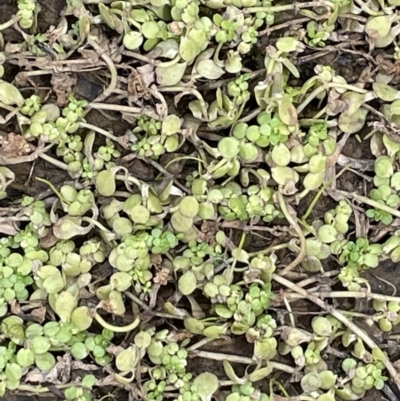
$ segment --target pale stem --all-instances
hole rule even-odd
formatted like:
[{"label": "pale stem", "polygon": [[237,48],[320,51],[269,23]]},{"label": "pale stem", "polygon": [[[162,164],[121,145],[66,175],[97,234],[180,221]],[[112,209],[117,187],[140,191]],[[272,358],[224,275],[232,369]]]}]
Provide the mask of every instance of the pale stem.
[{"label": "pale stem", "polygon": [[42,159],[65,171],[68,171],[68,165],[65,163],[51,157],[44,153],[41,153],[37,155]]},{"label": "pale stem", "polygon": [[299,237],[300,241],[300,251],[295,259],[279,273],[283,276],[293,270],[296,266],[300,264],[306,255],[306,241],[303,233],[300,227],[297,222],[293,218],[288,210],[284,199],[281,193],[277,192],[278,202],[283,214],[289,223],[295,230]]},{"label": "pale stem", "polygon": [[4,30],[13,26],[19,19],[19,17],[15,16],[13,16],[10,20],[2,24],[0,24],[0,31]]},{"label": "pale stem", "polygon": [[95,320],[104,328],[109,330],[115,333],[126,333],[131,331],[135,329],[140,323],[140,318],[141,317],[137,316],[132,323],[126,326],[115,326],[107,322],[96,312],[94,316]]},{"label": "pale stem", "polygon": [[[22,391],[37,394],[49,392],[51,392],[51,390],[47,387],[43,387],[39,385],[37,386],[28,385],[24,384],[20,384],[16,390],[18,391]],[[58,384],[54,385],[56,388],[61,390],[64,389],[68,389],[66,388],[77,386],[77,384],[73,382],[72,383],[64,384]]]},{"label": "pale stem", "polygon": [[[288,280],[274,273],[271,278],[275,281],[308,299],[329,313],[342,323],[355,334],[372,350],[379,348],[366,332],[361,329],[332,306],[327,304],[321,299],[314,294],[312,294]],[[397,376],[397,372],[387,356],[384,356],[382,361],[393,380],[400,389],[400,380]]]},{"label": "pale stem", "polygon": [[86,128],[90,130],[92,130],[118,143],[119,143],[119,138],[115,136],[111,133],[101,128],[91,124],[80,122],[79,125],[82,128]]},{"label": "pale stem", "polygon": [[103,94],[100,98],[104,99],[108,97],[113,93],[116,88],[118,80],[118,75],[117,70],[114,63],[111,59],[105,52],[103,48],[93,40],[89,39],[88,42],[95,50],[98,54],[103,60],[106,64],[109,70],[111,75],[111,79],[110,83],[108,87],[103,93]]},{"label": "pale stem", "polygon": [[238,120],[238,122],[248,122],[252,120],[254,118],[258,116],[258,114],[263,110],[261,109],[263,108],[259,107],[257,108],[245,116]]},{"label": "pale stem", "polygon": [[[348,298],[365,299],[369,299],[385,301],[389,302],[391,301],[400,303],[400,297],[390,296],[391,295],[378,294],[369,292],[355,291],[340,291],[320,292],[316,291],[311,293],[320,298]],[[304,295],[298,294],[289,293],[285,294],[286,298],[290,301],[294,301],[305,297]]]},{"label": "pale stem", "polygon": [[298,106],[296,110],[299,115],[309,103],[317,96],[324,91],[329,89],[330,88],[335,88],[346,89],[350,91],[354,91],[355,92],[364,94],[368,92],[367,90],[357,87],[353,85],[336,83],[332,82],[324,85],[322,85],[314,89],[306,99]]},{"label": "pale stem", "polygon": [[[228,354],[205,351],[196,350],[191,353],[192,355],[198,357],[220,361],[226,361],[234,363],[238,363],[250,365],[255,365],[256,361],[251,358],[247,357],[239,356]],[[277,370],[283,371],[292,374],[296,371],[296,369],[288,365],[273,361],[269,361],[270,366]]]},{"label": "pale stem", "polygon": [[347,197],[355,199],[363,203],[375,208],[386,212],[394,216],[399,217],[400,217],[400,211],[383,204],[364,196],[356,194],[357,193],[350,193],[345,191],[337,190],[336,193],[341,194]]},{"label": "pale stem", "polygon": [[87,105],[86,108],[101,110],[117,111],[123,113],[127,113],[140,116],[142,115],[146,115],[157,120],[160,120],[160,117],[153,111],[146,108],[133,107],[129,106],[110,104],[106,103],[102,103],[92,102]]},{"label": "pale stem", "polygon": [[141,188],[142,185],[139,180],[134,177],[130,176],[126,176],[117,174],[116,176],[115,174],[115,179],[117,180],[126,181],[130,183],[132,183]]},{"label": "pale stem", "polygon": [[294,317],[290,303],[288,301],[284,295],[283,297],[283,301],[287,310],[289,315],[289,319],[291,324],[291,326],[295,328],[296,326],[295,322]]},{"label": "pale stem", "polygon": [[214,338],[203,338],[203,339],[194,344],[187,348],[187,351],[192,351],[197,350],[197,349],[202,347],[202,346],[207,344],[215,340]]},{"label": "pale stem", "polygon": [[104,226],[96,220],[93,219],[86,216],[83,216],[81,220],[89,223],[92,224],[101,230],[110,234],[112,234],[112,231],[111,231]]},{"label": "pale stem", "polygon": [[333,2],[321,0],[323,1],[313,1],[301,3],[295,3],[284,5],[264,7],[252,7],[244,8],[243,11],[246,14],[262,12],[269,13],[276,13],[285,11],[298,10],[305,8],[312,8],[317,7],[326,6],[332,9],[334,8]]},{"label": "pale stem", "polygon": [[322,278],[335,276],[341,272],[338,270],[334,270],[332,271],[326,272],[322,274],[317,276],[313,276],[305,279],[296,283],[296,285],[300,287],[304,287],[314,283],[318,281]]},{"label": "pale stem", "polygon": [[155,312],[148,307],[145,303],[129,291],[125,291],[124,294],[144,309],[146,313],[148,313],[154,316],[155,316],[163,318],[174,319],[183,320],[183,317],[166,313],[160,312]]},{"label": "pale stem", "polygon": [[372,16],[379,16],[384,15],[384,13],[380,11],[375,11],[373,10],[369,7],[361,0],[355,0],[355,1],[360,8],[366,13]]},{"label": "pale stem", "polygon": [[[226,276],[227,282],[230,284],[232,281],[235,268],[237,262],[237,258],[233,258],[233,261],[229,268],[228,268]],[[245,241],[246,235],[245,231],[244,233],[243,231],[242,234],[240,242],[237,249],[239,253],[242,249]]]}]

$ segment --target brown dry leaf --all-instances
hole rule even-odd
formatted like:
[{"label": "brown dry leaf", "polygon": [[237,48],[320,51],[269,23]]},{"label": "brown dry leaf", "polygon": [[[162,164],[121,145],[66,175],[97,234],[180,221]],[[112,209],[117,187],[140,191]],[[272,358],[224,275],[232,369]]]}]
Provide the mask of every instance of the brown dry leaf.
[{"label": "brown dry leaf", "polygon": [[31,153],[33,149],[32,149],[30,144],[25,140],[25,138],[18,134],[13,133],[9,133],[6,137],[0,135],[0,139],[1,153],[6,157],[11,158],[15,158],[27,155]]},{"label": "brown dry leaf", "polygon": [[44,376],[46,376],[38,369],[36,368],[30,371],[29,371],[24,380],[26,381],[24,382],[37,383],[43,383],[45,380]]},{"label": "brown dry leaf", "polygon": [[154,278],[154,283],[162,285],[167,285],[170,278],[170,271],[168,268],[162,267],[161,270],[158,270]]},{"label": "brown dry leaf", "polygon": [[152,83],[153,83],[155,78],[154,73],[154,67],[150,64],[146,64],[137,69],[140,74],[142,78],[142,82],[149,88]]},{"label": "brown dry leaf", "polygon": [[[128,93],[132,96],[134,103],[140,102],[142,105],[141,99],[150,100],[151,96],[148,89],[150,85],[154,80],[154,72],[152,72],[153,68],[149,63],[147,66],[141,67],[136,70],[134,69],[128,78]],[[150,71],[146,71],[146,67],[150,67]],[[138,70],[143,70],[143,73],[142,73]]]},{"label": "brown dry leaf", "polygon": [[110,375],[105,377],[98,381],[98,385],[104,386],[123,387],[124,385],[116,381],[115,378],[114,374],[110,374]]},{"label": "brown dry leaf", "polygon": [[65,106],[68,102],[68,96],[72,91],[73,87],[77,84],[77,76],[72,76],[68,73],[54,73],[51,78],[51,83],[53,90],[57,96],[57,103],[60,107]]},{"label": "brown dry leaf", "polygon": [[31,154],[24,156],[25,155],[19,156],[14,155],[10,156],[1,148],[0,149],[0,165],[6,166],[7,165],[12,165],[24,163],[28,162],[32,162],[38,158],[39,154],[45,152],[47,149],[53,145],[48,145],[50,146],[45,148],[43,144],[39,144],[39,145]]},{"label": "brown dry leaf", "polygon": [[36,322],[41,324],[42,323],[45,321],[46,311],[46,307],[42,306],[41,307],[34,309],[31,313],[32,316]]},{"label": "brown dry leaf", "polygon": [[93,294],[90,292],[85,288],[81,288],[79,291],[79,299],[88,299],[93,298]]},{"label": "brown dry leaf", "polygon": [[21,310],[20,304],[14,299],[9,303],[10,305],[10,309],[12,314],[18,315],[22,313]]},{"label": "brown dry leaf", "polygon": [[98,366],[94,364],[87,364],[81,361],[77,361],[79,360],[75,361],[72,361],[72,365],[71,367],[73,371],[77,370],[90,371],[94,371],[102,369]]},{"label": "brown dry leaf", "polygon": [[60,382],[64,384],[70,381],[71,375],[71,365],[72,359],[70,354],[66,354],[62,357],[58,357],[56,365],[48,372],[43,372],[38,369],[34,369],[27,374],[25,380],[26,382],[39,383],[58,383]]},{"label": "brown dry leaf", "polygon": [[329,93],[328,97],[327,112],[330,116],[334,116],[340,113],[341,113],[347,109],[346,104],[346,103],[338,97],[340,96],[335,90],[331,90]]},{"label": "brown dry leaf", "polygon": [[54,236],[54,234],[50,231],[49,231],[46,236],[40,239],[40,246],[43,248],[48,249],[52,247],[57,243],[58,239],[58,238]]},{"label": "brown dry leaf", "polygon": [[2,222],[0,225],[0,233],[12,236],[16,235],[16,234],[20,231],[16,229],[12,223]]},{"label": "brown dry leaf", "polygon": [[115,356],[116,356],[121,353],[121,352],[125,350],[125,348],[121,346],[112,345],[106,348],[107,352]]},{"label": "brown dry leaf", "polygon": [[157,268],[157,269],[161,269],[162,259],[161,255],[157,254],[151,254],[150,258],[151,260],[151,264]]},{"label": "brown dry leaf", "polygon": [[79,51],[82,55],[85,60],[88,61],[89,64],[94,65],[103,64],[103,62],[99,60],[99,56],[97,52],[95,50],[85,49],[80,49]]}]

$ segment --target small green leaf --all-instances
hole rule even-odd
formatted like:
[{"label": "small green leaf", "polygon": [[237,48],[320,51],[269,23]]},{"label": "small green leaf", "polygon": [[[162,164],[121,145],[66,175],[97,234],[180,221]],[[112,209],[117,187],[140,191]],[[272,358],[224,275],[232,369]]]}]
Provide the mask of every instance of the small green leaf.
[{"label": "small green leaf", "polygon": [[382,100],[388,102],[392,102],[398,99],[400,99],[400,91],[399,91],[388,85],[384,83],[380,82],[375,82],[372,87],[377,96]]},{"label": "small green leaf", "polygon": [[268,364],[267,366],[259,369],[257,369],[251,373],[248,377],[249,381],[252,382],[256,382],[261,380],[265,378],[271,374],[273,370],[273,367]]},{"label": "small green leaf", "polygon": [[218,377],[211,373],[205,372],[199,375],[194,379],[193,383],[197,388],[197,392],[200,397],[202,401],[211,401],[213,394],[218,390],[219,384]]},{"label": "small green leaf", "polygon": [[7,105],[15,105],[19,106],[19,107],[23,105],[25,100],[24,99],[19,90],[13,85],[5,81],[1,80],[0,81],[0,101]]},{"label": "small green leaf", "polygon": [[96,188],[100,195],[108,197],[113,195],[116,190],[115,175],[112,171],[108,170],[101,170],[96,177],[95,182]]},{"label": "small green leaf", "polygon": [[185,71],[187,66],[186,62],[182,63],[179,63],[172,66],[166,67],[157,66],[155,70],[158,84],[162,86],[173,86],[179,83]]},{"label": "small green leaf", "polygon": [[58,315],[63,323],[69,323],[71,318],[71,314],[77,305],[77,301],[75,297],[71,293],[67,291],[62,291],[57,297],[55,304],[55,311]]},{"label": "small green leaf", "polygon": [[38,368],[42,371],[45,372],[51,370],[55,365],[56,361],[54,357],[51,353],[47,352],[39,355],[35,355],[35,363]]},{"label": "small green leaf", "polygon": [[71,315],[71,321],[80,331],[84,331],[88,329],[91,325],[93,320],[93,318],[90,312],[90,309],[86,306],[80,306],[73,311]]},{"label": "small green leaf", "polygon": [[238,155],[239,151],[239,142],[236,138],[232,137],[223,137],[218,143],[218,151],[220,152],[221,156],[227,159],[229,159],[233,158]]},{"label": "small green leaf", "polygon": [[188,271],[182,275],[179,279],[178,284],[179,291],[184,295],[189,295],[194,292],[197,286],[197,282],[195,274],[192,271]]},{"label": "small green leaf", "polygon": [[199,210],[199,204],[197,200],[194,196],[187,196],[181,199],[179,206],[179,210],[182,215],[189,218],[193,218],[198,214]]},{"label": "small green leaf", "polygon": [[280,101],[278,109],[279,117],[284,124],[289,125],[293,125],[297,124],[298,119],[296,109],[293,104],[289,96],[285,95],[284,95]]},{"label": "small green leaf", "polygon": [[38,355],[46,353],[50,348],[51,345],[49,340],[45,337],[38,337],[34,338],[30,341],[29,346],[32,351],[35,355]]},{"label": "small green leaf", "polygon": [[204,59],[206,60],[202,60],[197,64],[196,68],[198,73],[203,77],[211,80],[215,80],[220,78],[224,73],[224,70],[220,67],[215,64],[213,60],[209,59]]},{"label": "small green leaf", "polygon": [[124,35],[123,42],[124,45],[127,49],[132,51],[137,49],[142,45],[143,41],[143,37],[141,33],[139,32],[134,31],[130,31]]},{"label": "small green leaf", "polygon": [[147,208],[141,205],[137,205],[132,208],[130,212],[130,216],[134,223],[139,224],[146,224],[150,217],[150,213]]},{"label": "small green leaf", "polygon": [[16,360],[19,365],[23,368],[29,367],[30,366],[34,364],[35,360],[35,354],[29,349],[20,349],[17,354],[16,356]]},{"label": "small green leaf", "polygon": [[118,354],[115,361],[117,369],[121,372],[127,372],[132,371],[135,367],[138,361],[138,355],[137,348],[135,345],[131,345],[130,347],[125,350],[124,350]]},{"label": "small green leaf", "polygon": [[8,380],[12,382],[19,382],[22,376],[22,368],[16,363],[7,363],[5,371],[5,375],[7,379]]},{"label": "small green leaf", "polygon": [[370,37],[374,39],[378,38],[382,38],[388,35],[390,31],[392,22],[392,17],[388,15],[381,15],[383,16],[372,17],[368,20],[365,26],[365,31],[368,35]]}]

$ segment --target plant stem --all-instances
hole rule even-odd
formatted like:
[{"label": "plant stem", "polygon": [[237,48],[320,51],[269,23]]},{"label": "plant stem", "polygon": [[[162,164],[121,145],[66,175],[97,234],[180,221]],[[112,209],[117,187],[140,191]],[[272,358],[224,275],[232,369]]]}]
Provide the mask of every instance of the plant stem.
[{"label": "plant stem", "polygon": [[332,9],[334,8],[334,4],[329,1],[320,0],[322,1],[313,1],[301,3],[295,3],[290,4],[273,6],[265,7],[249,7],[243,9],[244,14],[248,14],[261,12],[270,13],[275,13],[294,10],[296,11],[305,8],[313,8],[317,7],[326,6]]},{"label": "plant stem", "polygon": [[280,250],[289,248],[287,243],[282,243],[284,244],[279,244],[268,247],[260,251],[256,251],[251,253],[249,253],[249,257],[253,257],[258,255],[261,254],[263,255],[274,252]]},{"label": "plant stem", "polygon": [[215,340],[214,338],[208,338],[206,337],[194,344],[189,347],[187,347],[187,351],[192,351],[196,350],[204,345],[205,345]]},{"label": "plant stem", "polygon": [[296,110],[299,115],[309,103],[317,96],[324,91],[329,89],[332,88],[338,88],[345,89],[359,93],[367,93],[368,91],[364,89],[357,87],[353,85],[336,83],[332,82],[332,83],[325,84],[318,87],[314,89],[306,99],[298,106]]},{"label": "plant stem", "polygon": [[[234,272],[234,269],[237,262],[237,258],[234,257],[232,264],[230,266],[227,271],[226,277],[227,281],[229,284],[230,285],[232,281]],[[242,234],[240,242],[237,249],[239,253],[242,249],[245,241],[246,235],[245,231],[244,233],[243,231]]]},{"label": "plant stem", "polygon": [[333,192],[343,195],[346,197],[355,199],[362,203],[366,204],[377,209],[384,211],[396,217],[400,217],[400,211],[383,204],[364,196],[353,193],[346,192],[346,191],[337,190]]},{"label": "plant stem", "polygon": [[[198,357],[220,361],[224,361],[225,360],[229,362],[236,363],[240,363],[250,365],[255,365],[256,361],[251,358],[247,357],[239,356],[228,354],[205,351],[196,350],[189,353],[193,355],[193,356]],[[295,368],[278,362],[273,361],[269,361],[269,363],[274,369],[286,372],[292,375],[295,371]]]},{"label": "plant stem", "polygon": [[80,122],[79,125],[82,128],[86,128],[90,130],[92,130],[114,141],[119,143],[119,138],[115,136],[111,133],[101,128],[94,125],[82,122]]},{"label": "plant stem", "polygon": [[51,157],[44,153],[40,153],[38,156],[49,163],[65,171],[68,171],[68,165],[65,163]]},{"label": "plant stem", "polygon": [[[271,278],[275,281],[308,299],[329,313],[342,323],[355,334],[372,350],[379,348],[366,332],[362,330],[332,306],[327,304],[321,299],[314,294],[312,294],[288,280],[274,273]],[[384,356],[382,361],[390,375],[400,390],[400,378],[397,377],[397,372],[387,356]]]},{"label": "plant stem", "polygon": [[139,116],[146,115],[157,120],[160,120],[160,116],[153,111],[152,109],[144,107],[145,108],[134,107],[121,105],[117,105],[105,103],[92,102],[87,105],[86,108],[100,110],[118,111],[122,113],[127,113]]},{"label": "plant stem", "polygon": [[10,20],[2,24],[0,24],[0,31],[4,30],[11,27],[20,19],[16,16],[13,16]]},{"label": "plant stem", "polygon": [[130,176],[126,176],[117,174],[116,176],[115,174],[115,179],[117,180],[126,181],[130,183],[132,183],[141,188],[142,185],[139,180],[134,177]]},{"label": "plant stem", "polygon": [[296,283],[296,285],[300,287],[304,287],[308,285],[312,284],[317,281],[318,281],[322,278],[335,276],[341,272],[338,270],[334,270],[332,271],[326,272],[320,275],[309,277],[303,280]]},{"label": "plant stem", "polygon": [[[372,293],[369,293],[361,291],[331,291],[329,292],[312,292],[312,294],[323,299],[324,298],[344,298],[369,299],[385,301],[389,302],[392,301],[400,303],[400,297],[397,297],[388,295]],[[285,295],[288,300],[293,301],[300,299],[305,297],[303,295],[290,293]]]},{"label": "plant stem", "polygon": [[124,333],[129,332],[133,330],[139,325],[141,321],[139,316],[136,317],[132,323],[126,326],[116,326],[112,325],[107,322],[96,312],[94,316],[95,320],[104,328],[109,330],[115,333]]},{"label": "plant stem", "polygon": [[99,100],[103,100],[108,97],[113,93],[116,88],[118,81],[118,75],[117,70],[114,63],[111,59],[105,52],[103,48],[93,39],[89,39],[87,43],[91,45],[106,64],[110,72],[111,76],[111,80],[108,88],[104,91]]},{"label": "plant stem", "polygon": [[[30,393],[39,394],[48,392],[52,392],[51,391],[48,387],[43,387],[39,385],[37,386],[28,385],[24,384],[20,384],[16,390],[17,391],[28,392]],[[76,383],[72,382],[73,383],[63,384],[58,384],[54,385],[56,388],[61,390],[66,388],[73,387],[77,385]]]},{"label": "plant stem", "polygon": [[289,223],[295,230],[299,237],[300,241],[300,251],[295,259],[279,273],[282,275],[285,275],[294,269],[303,260],[306,255],[306,241],[303,233],[300,227],[297,222],[293,218],[288,210],[282,194],[278,192],[276,194],[278,199],[279,205],[285,217]]}]

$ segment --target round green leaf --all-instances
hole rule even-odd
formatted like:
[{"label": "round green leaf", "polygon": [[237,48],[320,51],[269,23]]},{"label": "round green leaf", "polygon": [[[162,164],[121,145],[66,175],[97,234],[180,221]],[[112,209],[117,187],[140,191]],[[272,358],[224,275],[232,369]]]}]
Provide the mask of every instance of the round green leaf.
[{"label": "round green leaf", "polygon": [[197,72],[203,77],[212,80],[218,79],[224,74],[224,70],[220,67],[215,64],[213,60],[209,59],[204,59],[206,60],[201,60],[197,65]]},{"label": "round green leaf", "polygon": [[51,370],[55,365],[56,361],[54,357],[51,353],[47,352],[39,355],[35,355],[35,363],[38,368],[42,371],[45,372]]},{"label": "round green leaf", "polygon": [[81,360],[87,357],[89,353],[89,352],[84,343],[81,342],[77,342],[73,344],[70,350],[71,355],[76,359],[79,360]]},{"label": "round green leaf", "polygon": [[179,205],[179,210],[182,215],[189,218],[193,218],[198,214],[199,210],[199,204],[197,200],[194,196],[187,196],[183,198],[182,198]]},{"label": "round green leaf", "polygon": [[49,350],[51,345],[49,340],[45,337],[37,337],[31,340],[30,341],[29,346],[32,351],[35,355],[40,355],[45,353]]},{"label": "round green leaf", "polygon": [[115,361],[117,369],[121,372],[127,372],[132,370],[135,366],[137,362],[138,358],[137,349],[135,345],[131,345],[130,347],[125,350],[124,350],[118,354]]},{"label": "round green leaf", "polygon": [[193,224],[193,219],[185,216],[179,211],[177,211],[172,214],[171,219],[170,221],[173,228],[178,232],[184,233],[188,231],[192,228]]},{"label": "round green leaf", "polygon": [[205,372],[199,375],[194,379],[193,383],[197,388],[197,392],[200,397],[202,401],[211,401],[213,394],[217,391],[219,386],[219,382],[217,376],[211,373]]},{"label": "round green leaf", "polygon": [[218,143],[218,149],[222,157],[229,159],[233,158],[238,155],[239,151],[239,142],[236,138],[232,137],[223,137]]},{"label": "round green leaf", "polygon": [[16,356],[16,360],[19,365],[23,368],[28,367],[34,364],[35,360],[35,356],[31,349],[20,349],[17,354]]},{"label": "round green leaf", "polygon": [[178,284],[179,291],[184,295],[189,295],[193,293],[197,286],[197,282],[195,274],[191,271],[188,271],[182,275],[179,279]]},{"label": "round green leaf", "polygon": [[88,329],[91,325],[93,320],[93,318],[90,312],[90,309],[86,306],[80,306],[73,311],[71,315],[71,321],[80,331],[84,331]]},{"label": "round green leaf", "polygon": [[146,224],[150,217],[150,213],[147,208],[141,205],[136,205],[131,209],[130,216],[134,223],[139,224]]},{"label": "round green leaf", "polygon": [[115,174],[112,171],[108,170],[101,170],[96,177],[95,182],[96,188],[100,195],[105,196],[112,196],[116,190],[115,177],[114,179]]},{"label": "round green leaf", "polygon": [[19,90],[13,85],[5,81],[1,80],[0,81],[0,97],[1,101],[7,105],[14,105],[21,106],[23,105],[25,100],[24,99]]}]

